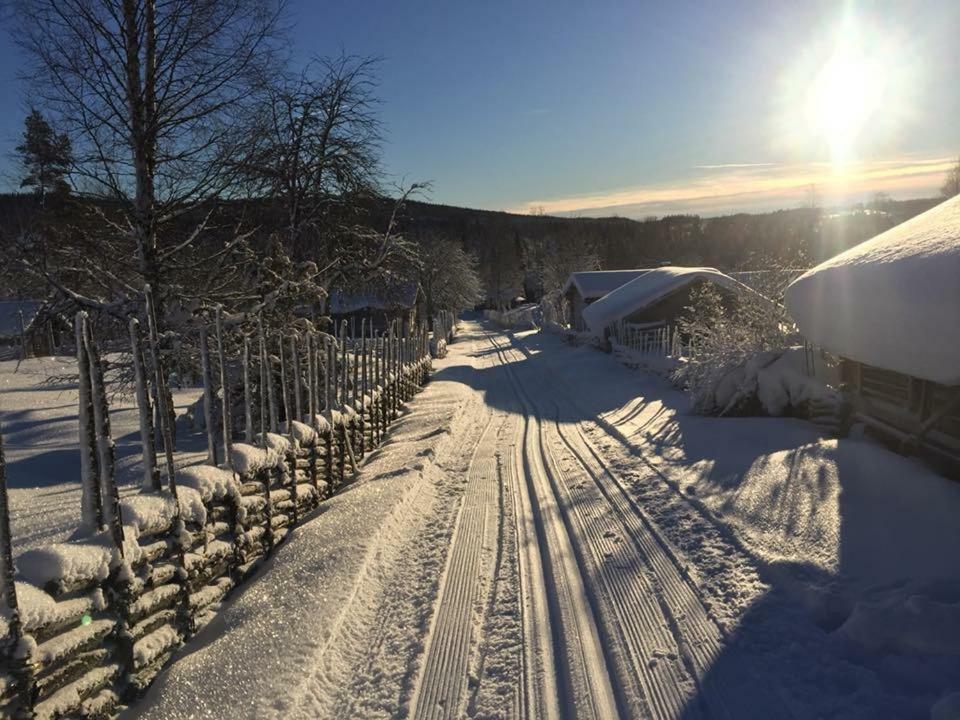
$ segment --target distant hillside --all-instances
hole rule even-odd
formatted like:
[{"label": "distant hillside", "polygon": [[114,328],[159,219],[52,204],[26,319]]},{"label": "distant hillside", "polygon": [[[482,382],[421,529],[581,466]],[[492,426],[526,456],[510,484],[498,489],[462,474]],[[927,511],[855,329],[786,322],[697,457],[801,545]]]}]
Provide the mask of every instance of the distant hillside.
[{"label": "distant hillside", "polygon": [[[885,200],[880,206],[831,209],[798,208],[765,213],[744,213],[706,218],[695,215],[677,215],[640,220],[617,217],[601,218],[571,218],[481,210],[414,201],[406,205],[401,230],[413,238],[436,235],[458,240],[476,254],[490,297],[502,297],[520,292],[533,299],[556,287],[560,277],[587,264],[607,270],[668,264],[713,266],[725,271],[766,269],[773,266],[806,267],[838,253],[939,203],[935,197],[902,201]],[[36,213],[36,199],[31,195],[0,194],[0,251],[9,256],[10,245],[27,218]],[[264,200],[254,203],[233,201],[220,209],[228,216],[235,216],[239,208],[267,233],[279,217]],[[393,204],[388,201],[371,201],[358,218],[380,228],[385,227]],[[12,272],[2,276],[7,285],[26,281]],[[72,211],[65,209],[58,221],[71,223]],[[5,288],[2,294],[28,292],[26,288]],[[324,253],[323,247],[307,248],[306,254]],[[30,286],[30,294],[42,291]]]},{"label": "distant hillside", "polygon": [[410,235],[434,233],[458,239],[477,254],[491,295],[522,287],[527,297],[536,297],[545,290],[544,267],[560,257],[575,265],[578,254],[595,257],[601,269],[620,269],[668,264],[713,266],[725,271],[759,270],[774,266],[809,267],[926,210],[940,202],[936,197],[901,201],[887,200],[874,207],[823,209],[800,208],[764,213],[744,213],[706,218],[695,215],[678,215],[642,220],[622,218],[569,218],[550,216],[522,215],[417,202],[410,203],[404,225]]}]

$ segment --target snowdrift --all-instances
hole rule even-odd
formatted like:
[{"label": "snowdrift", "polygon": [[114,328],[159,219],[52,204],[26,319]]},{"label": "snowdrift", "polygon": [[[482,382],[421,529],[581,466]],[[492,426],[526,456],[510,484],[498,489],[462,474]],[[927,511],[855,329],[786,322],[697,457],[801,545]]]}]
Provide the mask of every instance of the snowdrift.
[{"label": "snowdrift", "polygon": [[786,307],[806,337],[834,354],[885,369],[948,385],[960,384],[960,195],[841,254],[806,272],[789,286],[786,292]]}]

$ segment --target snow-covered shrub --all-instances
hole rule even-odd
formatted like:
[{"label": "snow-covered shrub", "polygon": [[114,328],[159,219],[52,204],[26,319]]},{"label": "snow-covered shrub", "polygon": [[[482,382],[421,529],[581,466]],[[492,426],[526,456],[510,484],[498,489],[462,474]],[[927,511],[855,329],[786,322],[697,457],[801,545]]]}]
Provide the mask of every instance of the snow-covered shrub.
[{"label": "snow-covered shrub", "polygon": [[692,291],[691,302],[677,326],[682,348],[680,364],[672,374],[673,381],[689,392],[695,411],[705,414],[750,414],[760,412],[763,407],[757,392],[758,374],[778,359],[790,345],[794,329],[781,305],[755,292],[741,292],[735,301],[727,301],[711,283],[704,283]]}]

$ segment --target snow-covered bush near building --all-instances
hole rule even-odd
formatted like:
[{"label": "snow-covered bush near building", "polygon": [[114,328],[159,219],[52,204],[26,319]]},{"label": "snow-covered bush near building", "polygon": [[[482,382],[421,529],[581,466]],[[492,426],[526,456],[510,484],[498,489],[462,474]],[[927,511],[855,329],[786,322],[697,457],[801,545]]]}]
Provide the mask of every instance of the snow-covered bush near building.
[{"label": "snow-covered bush near building", "polygon": [[691,294],[691,304],[677,326],[681,339],[682,355],[671,375],[672,380],[690,394],[694,410],[703,414],[728,415],[759,414],[782,415],[795,413],[813,398],[831,399],[832,394],[825,386],[804,374],[803,349],[795,346],[798,339],[783,306],[759,294],[742,294],[732,308],[728,308],[715,288],[705,283]]}]

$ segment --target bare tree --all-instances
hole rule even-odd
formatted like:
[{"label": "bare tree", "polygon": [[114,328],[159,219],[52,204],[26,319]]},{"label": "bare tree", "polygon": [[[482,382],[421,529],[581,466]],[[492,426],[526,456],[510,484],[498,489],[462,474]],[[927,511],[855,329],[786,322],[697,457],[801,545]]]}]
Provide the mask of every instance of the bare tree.
[{"label": "bare tree", "polygon": [[[70,135],[74,152],[73,178],[82,193],[102,201],[91,206],[101,217],[100,237],[112,232],[114,239],[91,267],[88,256],[77,256],[76,276],[102,276],[112,291],[139,305],[143,284],[151,284],[160,301],[172,294],[171,281],[188,253],[192,262],[209,216],[196,210],[205,203],[226,194],[235,180],[231,164],[223,161],[236,150],[238,126],[253,78],[272,62],[272,49],[283,0],[63,0],[14,0],[16,40],[29,56],[32,95]],[[232,250],[230,242],[200,259],[214,264]],[[65,292],[70,291],[70,275],[47,278]],[[75,299],[93,307],[99,303],[73,289]]]},{"label": "bare tree", "polygon": [[268,76],[261,81],[260,102],[248,132],[247,151],[237,162],[252,195],[271,197],[282,206],[289,245],[295,256],[301,256],[304,248],[320,238],[331,205],[342,203],[358,195],[375,193],[379,183],[380,122],[375,112],[378,104],[375,94],[377,59],[342,55],[336,58],[316,58],[298,75]]},{"label": "bare tree", "polygon": [[948,172],[941,189],[941,195],[945,198],[950,198],[960,194],[960,158],[956,163]]}]

